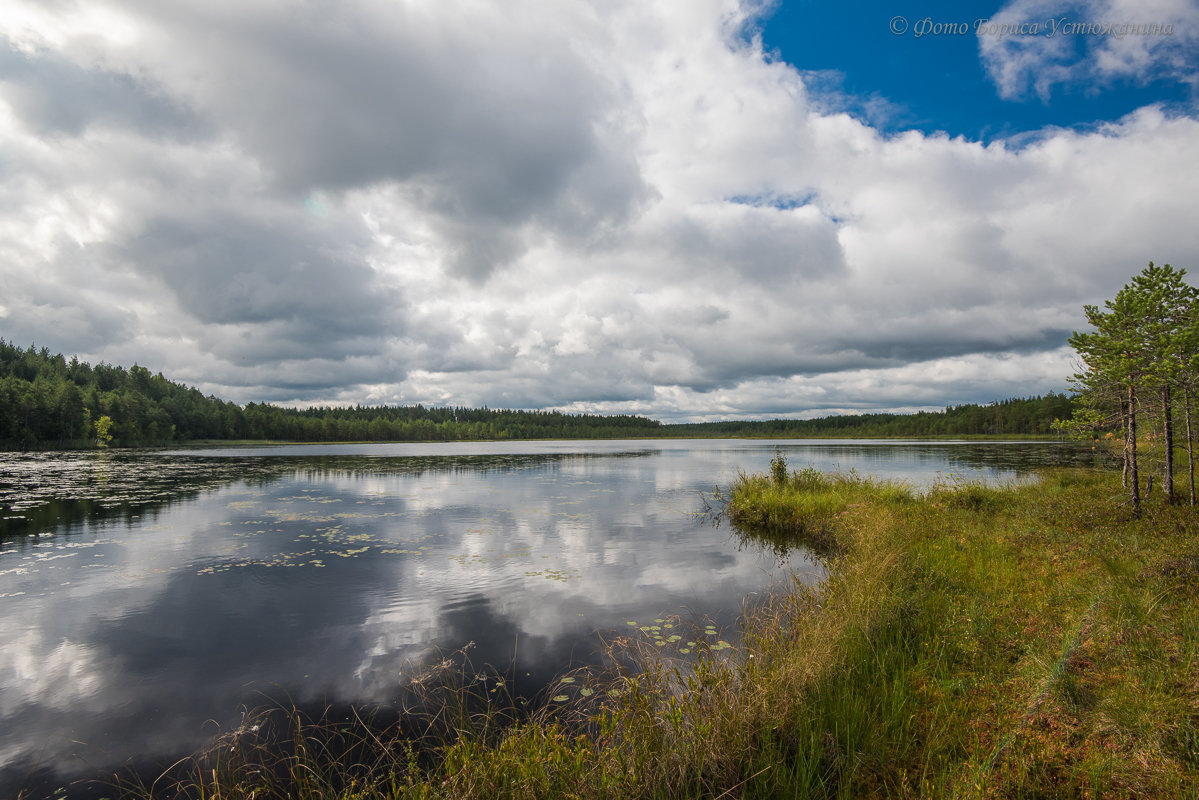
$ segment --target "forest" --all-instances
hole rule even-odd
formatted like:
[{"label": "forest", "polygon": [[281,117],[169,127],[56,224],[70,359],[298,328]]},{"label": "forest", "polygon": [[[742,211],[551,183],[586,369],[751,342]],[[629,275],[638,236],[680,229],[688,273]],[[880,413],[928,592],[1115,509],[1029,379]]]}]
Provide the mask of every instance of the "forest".
[{"label": "forest", "polygon": [[778,419],[763,421],[734,421],[670,425],[670,435],[711,436],[755,438],[793,438],[848,437],[861,438],[894,437],[1034,435],[1053,435],[1055,420],[1071,418],[1075,402],[1065,394],[1051,393],[1041,396],[1008,399],[987,404],[966,404],[946,407],[944,411],[907,414],[877,413],[832,416],[806,420]]},{"label": "forest", "polygon": [[0,338],[0,447],[11,450],[106,446],[147,446],[216,440],[261,440],[311,442],[352,441],[437,441],[570,438],[743,437],[762,438],[1005,435],[1049,435],[1055,420],[1070,418],[1075,403],[1063,394],[948,407],[939,413],[846,415],[807,420],[782,419],[668,425],[645,417],[479,408],[407,406],[287,408],[263,403],[235,404],[203,393],[136,364],[128,368],[101,363],[94,366],[33,345],[23,348]]},{"label": "forest", "polygon": [[644,417],[571,414],[548,411],[525,411],[413,406],[292,409],[257,402],[243,406],[201,393],[136,364],[128,369],[103,363],[94,366],[32,345],[24,349],[0,339],[0,447],[14,449],[94,446],[109,437],[113,446],[146,446],[205,440],[269,440],[315,442],[342,441],[432,441],[553,438],[617,438],[659,435],[661,423]]}]

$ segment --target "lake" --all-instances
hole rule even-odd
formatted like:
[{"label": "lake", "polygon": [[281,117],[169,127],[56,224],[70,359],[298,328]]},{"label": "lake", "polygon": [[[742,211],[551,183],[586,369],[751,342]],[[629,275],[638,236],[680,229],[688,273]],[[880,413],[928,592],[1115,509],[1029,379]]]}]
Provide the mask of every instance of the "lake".
[{"label": "lake", "polygon": [[[738,610],[752,596],[792,579],[819,582],[820,565],[803,550],[782,555],[747,542],[703,513],[715,486],[727,486],[739,471],[767,471],[776,442],[765,440],[640,440],[300,446],[196,450],[0,454],[0,796],[88,793],[70,782],[119,768],[169,763],[204,746],[215,732],[237,726],[242,710],[284,701],[306,707],[349,704],[387,708],[419,668],[471,643],[471,662],[509,673],[516,693],[530,698],[568,667],[597,663],[602,639],[673,617],[716,625],[722,637],[733,638]],[[858,472],[926,487],[937,480],[1016,480],[1039,466],[1087,462],[1090,452],[1069,444],[804,440],[780,444],[791,466]]]}]

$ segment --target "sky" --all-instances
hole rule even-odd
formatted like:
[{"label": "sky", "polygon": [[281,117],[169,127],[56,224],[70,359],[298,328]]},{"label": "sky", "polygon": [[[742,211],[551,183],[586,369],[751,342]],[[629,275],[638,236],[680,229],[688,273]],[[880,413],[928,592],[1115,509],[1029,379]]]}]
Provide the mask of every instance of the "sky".
[{"label": "sky", "polygon": [[1082,305],[1107,299],[1150,261],[1199,270],[1199,0],[830,3],[811,0],[504,0],[340,0],[0,0],[0,338],[90,360],[142,365],[227,400],[292,405],[417,404],[644,414],[667,422],[929,409],[1065,390],[1075,362],[1065,340],[1083,324]]}]

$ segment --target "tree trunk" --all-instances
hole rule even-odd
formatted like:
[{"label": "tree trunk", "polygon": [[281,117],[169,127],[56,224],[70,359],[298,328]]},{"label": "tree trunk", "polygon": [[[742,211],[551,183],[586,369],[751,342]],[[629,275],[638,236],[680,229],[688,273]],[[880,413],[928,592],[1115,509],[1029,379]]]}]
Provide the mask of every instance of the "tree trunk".
[{"label": "tree trunk", "polygon": [[1171,391],[1169,385],[1162,385],[1161,396],[1163,411],[1163,426],[1165,457],[1163,475],[1163,489],[1167,503],[1173,503],[1174,499],[1173,455],[1174,445],[1174,430],[1172,416],[1172,406]]},{"label": "tree trunk", "polygon": [[1134,515],[1140,517],[1141,501],[1137,462],[1136,438],[1137,434],[1136,427],[1136,406],[1135,388],[1133,384],[1129,382],[1128,389],[1127,456],[1128,460],[1130,497]]},{"label": "tree trunk", "polygon": [[1190,396],[1189,387],[1184,390],[1184,407],[1187,441],[1188,470],[1189,480],[1189,503],[1192,507],[1196,505],[1195,472],[1193,444],[1193,437],[1191,419]]},{"label": "tree trunk", "polygon": [[1129,465],[1129,456],[1128,437],[1127,433],[1128,427],[1128,416],[1122,397],[1119,402],[1120,408],[1121,423],[1126,431],[1125,444],[1123,449],[1122,468],[1122,487],[1128,489]]}]

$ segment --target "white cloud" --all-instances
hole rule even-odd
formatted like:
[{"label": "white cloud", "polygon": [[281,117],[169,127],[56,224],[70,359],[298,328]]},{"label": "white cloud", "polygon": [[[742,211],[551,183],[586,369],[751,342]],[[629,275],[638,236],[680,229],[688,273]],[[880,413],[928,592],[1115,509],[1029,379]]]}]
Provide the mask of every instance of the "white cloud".
[{"label": "white cloud", "polygon": [[1179,81],[1198,89],[1199,5],[1190,0],[1012,0],[977,30],[982,59],[1002,98],[1023,99],[1030,91],[1045,101],[1059,90],[1124,80],[1142,84],[1159,78]]},{"label": "white cloud", "polygon": [[[0,192],[0,273],[5,283],[3,337],[118,363],[140,363],[235,401],[440,403],[626,410],[674,418],[937,406],[1065,387],[1059,351],[1086,303],[1101,301],[1150,260],[1192,267],[1199,239],[1191,220],[1199,187],[1199,122],[1151,107],[1091,131],[1048,130],[1031,141],[982,143],[914,132],[888,137],[863,122],[810,104],[803,77],[741,35],[756,9],[728,0],[667,3],[586,3],[426,6],[357,0],[332,20],[303,5],[130,2],[14,4],[0,61],[0,138],[9,157]],[[1061,80],[1099,79],[1087,71],[1166,70],[1174,51],[1155,45],[1140,63],[1125,39],[1096,42]],[[1006,45],[982,52],[1000,85],[1016,87],[1043,52]],[[1142,12],[1183,18],[1191,7],[1174,4]],[[1012,4],[1002,14],[1042,13],[1041,5]],[[988,364],[969,375],[937,365]]]}]

